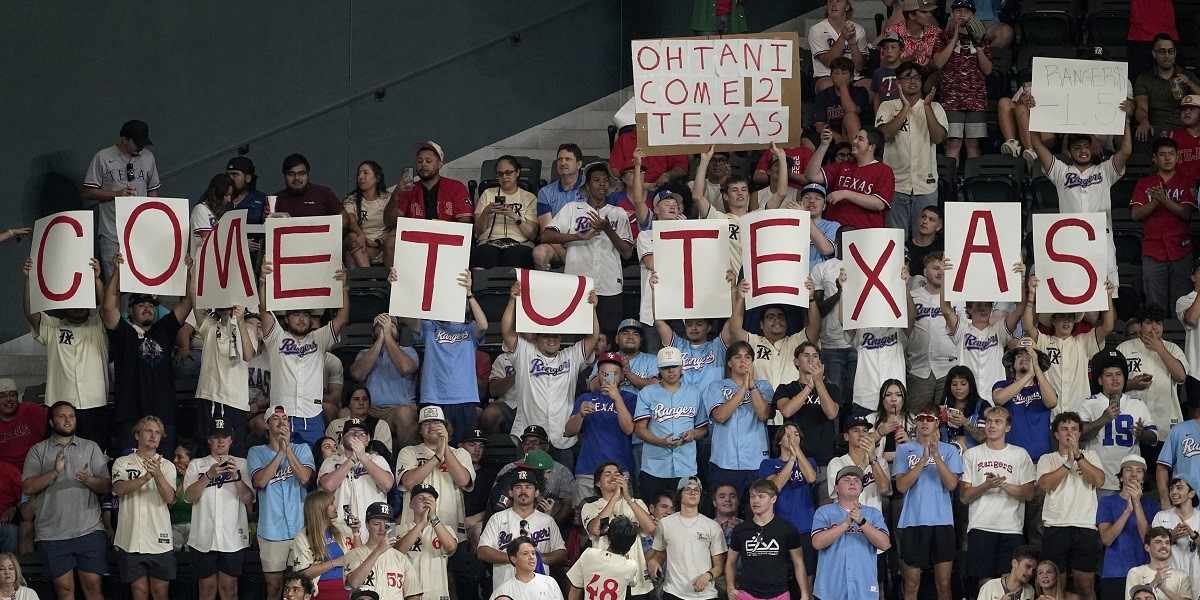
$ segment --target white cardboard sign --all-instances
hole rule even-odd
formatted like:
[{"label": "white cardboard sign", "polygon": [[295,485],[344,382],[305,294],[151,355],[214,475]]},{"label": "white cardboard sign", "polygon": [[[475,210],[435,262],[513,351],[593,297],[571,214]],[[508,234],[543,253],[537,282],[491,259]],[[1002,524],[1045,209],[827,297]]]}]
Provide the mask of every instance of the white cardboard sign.
[{"label": "white cardboard sign", "polygon": [[1033,242],[1035,271],[1039,280],[1035,298],[1037,311],[1042,313],[1103,311],[1108,309],[1108,299],[1105,281],[1108,270],[1108,258],[1106,236],[1107,220],[1104,213],[1033,214]]},{"label": "white cardboard sign", "polygon": [[900,229],[872,228],[850,231],[842,234],[842,259],[847,278],[843,285],[841,301],[843,329],[853,329],[883,327],[908,327],[906,290],[901,275],[904,258],[904,231]]},{"label": "white cardboard sign", "polygon": [[219,309],[237,306],[257,307],[259,303],[256,278],[250,258],[250,253],[246,233],[247,209],[227,211],[217,223],[196,252],[194,269],[196,281],[196,309]]},{"label": "white cardboard sign", "polygon": [[266,278],[266,306],[271,311],[301,309],[340,308],[343,302],[342,283],[335,279],[337,270],[342,269],[342,215],[297,217],[267,219],[265,223],[266,237],[265,255],[272,266],[272,273]]},{"label": "white cardboard sign", "polygon": [[593,333],[594,308],[588,299],[595,285],[591,277],[524,269],[516,269],[517,277],[521,287],[521,296],[517,299],[516,312],[516,331],[522,333],[580,334],[589,335]]},{"label": "white cardboard sign", "polygon": [[945,255],[952,263],[953,268],[945,273],[945,297],[949,302],[984,301],[1020,302],[1023,282],[1022,276],[1012,271],[1014,264],[1021,261],[1021,204],[1015,203],[947,202],[945,206]]},{"label": "white cardboard sign", "polygon": [[186,293],[187,271],[184,260],[190,249],[189,204],[187,198],[119,197],[115,201],[119,251],[125,260],[120,266],[120,292],[182,296]]},{"label": "white cardboard sign", "polygon": [[472,241],[472,228],[471,224],[434,220],[397,218],[394,266],[398,279],[391,286],[389,313],[396,316],[464,323],[467,291],[457,283],[458,275],[469,268],[469,257]]},{"label": "white cardboard sign", "polygon": [[729,263],[729,221],[724,219],[656,221],[652,229],[655,267],[659,282],[653,287],[655,319],[721,318],[731,315],[731,287],[726,278],[726,270]]},{"label": "white cardboard sign", "polygon": [[809,293],[804,284],[809,272],[810,231],[810,212],[802,210],[775,209],[755,211],[739,218],[740,232],[743,237],[742,250],[743,274],[751,289],[745,300],[747,310],[771,304],[781,304],[808,307]]},{"label": "white cardboard sign", "polygon": [[1036,103],[1030,114],[1030,131],[1062,133],[1083,133],[1103,135],[1122,135],[1127,118],[1118,106],[1129,96],[1128,63],[1120,62],[1034,57],[1032,61],[1031,90]]},{"label": "white cardboard sign", "polygon": [[30,310],[34,313],[55,309],[72,308],[96,308],[95,275],[90,265],[94,246],[94,229],[93,212],[89,210],[59,212],[39,219],[34,224],[31,250],[32,268],[28,281]]}]

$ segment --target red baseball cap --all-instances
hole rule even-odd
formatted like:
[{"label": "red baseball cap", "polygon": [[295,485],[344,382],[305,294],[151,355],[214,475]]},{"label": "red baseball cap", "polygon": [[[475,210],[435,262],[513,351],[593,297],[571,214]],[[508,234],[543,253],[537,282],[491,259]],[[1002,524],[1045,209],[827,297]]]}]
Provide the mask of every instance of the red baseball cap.
[{"label": "red baseball cap", "polygon": [[624,367],[625,360],[622,354],[615,352],[609,352],[599,355],[597,361],[597,366],[606,362],[615,364],[619,366]]}]

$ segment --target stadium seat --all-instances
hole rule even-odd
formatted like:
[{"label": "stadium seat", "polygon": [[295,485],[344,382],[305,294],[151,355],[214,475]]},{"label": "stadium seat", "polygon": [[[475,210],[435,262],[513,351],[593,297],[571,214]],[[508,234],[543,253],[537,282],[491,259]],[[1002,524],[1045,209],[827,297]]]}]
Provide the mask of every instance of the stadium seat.
[{"label": "stadium seat", "polygon": [[975,158],[968,158],[964,164],[964,178],[962,187],[964,200],[970,202],[991,202],[1004,201],[1021,202],[1022,183],[1025,178],[1025,164],[1022,159],[998,155],[985,155]]},{"label": "stadium seat", "polygon": [[938,174],[938,185],[939,203],[958,201],[958,192],[957,161],[940,153],[937,154]]},{"label": "stadium seat", "polygon": [[1032,191],[1034,212],[1041,213],[1055,213],[1059,212],[1059,205],[1056,186],[1048,178],[1043,175],[1037,175],[1031,179],[1029,185]]},{"label": "stadium seat", "polygon": [[1055,58],[1077,58],[1080,54],[1078,47],[1065,40],[1057,44],[1047,45],[1022,44],[1017,50],[1017,57],[1014,65],[1018,72],[1031,69],[1032,59],[1037,56]]},{"label": "stadium seat", "polygon": [[1126,52],[1126,38],[1129,28],[1129,5],[1128,0],[1091,0],[1087,11],[1085,30],[1086,45],[1090,48],[1102,48],[1103,58],[1112,59],[1118,54]]},{"label": "stadium seat", "polygon": [[[388,267],[367,267],[347,270],[347,283],[349,287],[350,311],[350,322],[370,324],[376,315],[387,312],[389,307],[390,284],[387,280],[388,274]],[[367,335],[371,333],[368,328]]]},{"label": "stadium seat", "polygon": [[1148,157],[1134,154],[1127,163],[1124,176],[1114,184],[1110,193],[1112,204],[1112,216],[1114,229],[1129,230],[1141,230],[1141,225],[1132,220],[1131,213],[1129,206],[1137,181],[1151,173],[1153,169]]},{"label": "stadium seat", "polygon": [[1019,34],[1022,45],[1054,46],[1074,43],[1078,40],[1074,17],[1066,10],[1045,10],[1026,11],[1021,15],[1019,23]]}]

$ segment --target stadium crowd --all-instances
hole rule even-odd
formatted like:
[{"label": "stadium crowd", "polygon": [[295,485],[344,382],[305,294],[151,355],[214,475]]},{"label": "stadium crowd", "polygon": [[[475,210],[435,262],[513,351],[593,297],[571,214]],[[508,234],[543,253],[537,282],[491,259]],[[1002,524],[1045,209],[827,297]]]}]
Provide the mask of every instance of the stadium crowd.
[{"label": "stadium crowd", "polygon": [[[574,142],[559,146],[551,180],[540,187],[517,156],[497,157],[493,182],[477,192],[440,173],[447,156],[433,140],[416,144],[413,176],[390,186],[378,161],[363,160],[347,197],[313,181],[317,171],[301,153],[282,159],[283,187],[270,208],[253,160],[239,155],[212,179],[190,215],[193,250],[227,210],[246,209],[250,220],[341,214],[345,241],[342,309],[272,313],[264,305],[198,311],[192,286],[182,299],[121,293],[114,199],[161,191],[147,123],[125,122],[114,145],[97,151],[81,185],[97,213],[96,310],[24,311],[30,330],[48,355],[44,392],[0,378],[0,599],[37,599],[21,571],[37,572],[57,598],[237,598],[603,600],[952,598],[1064,600],[1196,599],[1200,594],[1200,270],[1190,245],[1200,154],[1200,81],[1175,62],[1178,36],[1170,0],[1132,2],[1128,123],[1123,136],[1059,135],[1028,130],[1033,94],[1018,76],[988,121],[994,50],[1007,53],[1017,38],[999,0],[898,0],[877,37],[855,24],[850,0],[828,0],[825,18],[808,31],[815,93],[803,143],[764,151],[752,170],[736,172],[733,155],[711,148],[697,156],[646,156],[629,127],[617,134],[608,161],[588,162]],[[1141,230],[1141,281],[1120,281],[1111,231],[1107,288],[1142,299],[1128,319],[1119,319],[1113,300],[1104,312],[1069,314],[1039,312],[1031,257],[1011,267],[1025,281],[1019,303],[947,302],[943,282],[956,265],[944,255],[938,156],[968,160],[992,152],[1020,159],[1050,180],[1061,212],[1112,212],[1111,191],[1132,160],[1150,158],[1154,169],[1136,183],[1129,206]],[[374,272],[387,290],[398,216],[474,224],[463,323],[353,313],[348,274]],[[653,223],[666,219],[729,220],[731,317],[670,322],[655,319]],[[810,307],[745,308],[738,217],[772,207],[807,210],[811,218]],[[908,327],[843,330],[841,233],[875,226],[905,231]],[[510,267],[548,269],[594,277],[593,333],[578,339],[517,333],[514,314],[523,291]],[[508,285],[505,303],[485,307],[476,296],[482,274]],[[250,242],[262,288],[273,267],[253,235]],[[347,330],[358,324],[370,337],[347,355]],[[639,301],[627,304],[625,276],[637,272]],[[1186,332],[1183,347],[1163,337],[1173,320]],[[0,233],[0,241],[29,235],[18,227]]]}]

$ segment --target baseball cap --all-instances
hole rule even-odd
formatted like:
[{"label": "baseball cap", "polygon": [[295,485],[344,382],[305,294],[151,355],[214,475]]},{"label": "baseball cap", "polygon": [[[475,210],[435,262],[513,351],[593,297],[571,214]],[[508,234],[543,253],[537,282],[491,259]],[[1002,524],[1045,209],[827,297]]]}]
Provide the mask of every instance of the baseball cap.
[{"label": "baseball cap", "polygon": [[631,317],[620,322],[617,331],[619,333],[628,329],[632,329],[641,334],[641,322]]},{"label": "baseball cap", "polygon": [[211,438],[214,437],[225,437],[231,435],[231,433],[227,426],[225,418],[216,418],[212,420],[210,429],[207,437]]},{"label": "baseball cap", "polygon": [[1157,598],[1157,596],[1153,587],[1149,585],[1144,584],[1142,585],[1137,585],[1130,589],[1129,594],[1129,598],[1134,598],[1138,594],[1143,592],[1148,593]]},{"label": "baseball cap", "polygon": [[268,419],[277,414],[287,419],[288,415],[286,409],[283,405],[279,404],[280,405],[274,405],[267,415],[266,419]]},{"label": "baseball cap", "polygon": [[680,478],[677,484],[677,491],[682,490],[694,483],[696,487],[703,491],[703,485],[700,479],[694,476]]},{"label": "baseball cap", "polygon": [[901,44],[901,40],[899,36],[894,32],[889,31],[883,34],[879,39],[877,43],[877,47],[881,46],[886,43],[892,43]]},{"label": "baseball cap", "polygon": [[931,11],[936,10],[936,3],[932,0],[904,0],[902,4],[901,10],[905,12],[916,11]]},{"label": "baseball cap", "polygon": [[510,488],[519,483],[529,483],[540,489],[541,485],[541,472],[527,467],[518,467],[514,472],[514,477],[510,483]]},{"label": "baseball cap", "polygon": [[147,123],[141,120],[131,120],[124,123],[121,128],[119,134],[122,137],[130,139],[139,147],[152,146],[153,144],[149,136],[149,127]]},{"label": "baseball cap", "polygon": [[154,295],[139,293],[129,294],[128,301],[128,305],[131,309],[135,305],[143,303],[149,303],[155,306],[160,304],[159,300]]},{"label": "baseball cap", "polygon": [[365,516],[365,520],[369,522],[373,519],[381,519],[391,520],[391,510],[389,505],[385,502],[374,502],[367,507]]},{"label": "baseball cap", "polygon": [[683,357],[682,353],[679,349],[672,346],[665,346],[657,352],[657,368],[681,367],[683,363]]},{"label": "baseball cap", "polygon": [[464,442],[478,442],[482,443],[486,442],[486,437],[480,429],[472,429],[463,439]]},{"label": "baseball cap", "polygon": [[418,424],[431,420],[436,420],[445,422],[445,417],[441,407],[434,405],[422,407],[419,414]]},{"label": "baseball cap", "polygon": [[544,451],[540,450],[532,450],[523,457],[521,463],[527,467],[543,471],[548,470],[553,466],[554,462],[550,455]]},{"label": "baseball cap", "polygon": [[437,500],[438,494],[436,488],[429,484],[421,483],[413,486],[410,490],[410,498],[414,497],[419,494],[425,493],[430,495]]},{"label": "baseball cap", "polygon": [[351,429],[359,429],[369,438],[373,437],[367,426],[365,421],[363,419],[355,418],[348,418],[343,427],[343,436],[348,435]]},{"label": "baseball cap", "polygon": [[350,600],[380,600],[379,592],[369,589],[359,589],[353,592],[349,595]]},{"label": "baseball cap", "polygon": [[438,156],[441,161],[445,162],[445,156],[441,146],[437,143],[431,140],[425,140],[416,144],[415,152],[418,153],[422,150],[427,149],[433,151]]},{"label": "baseball cap", "polygon": [[243,156],[237,156],[229,160],[226,167],[226,171],[235,170],[243,173],[252,175],[255,174],[255,167],[253,162],[249,157]]},{"label": "baseball cap", "polygon": [[623,355],[617,352],[608,352],[600,355],[597,359],[597,366],[606,363],[612,363],[622,367],[626,364],[625,363]]},{"label": "baseball cap", "polygon": [[851,418],[846,422],[844,430],[859,426],[869,430],[873,427],[872,423],[863,416],[860,416]]},{"label": "baseball cap", "polygon": [[921,407],[914,412],[914,417],[927,416],[931,416],[938,417],[940,412],[940,407],[932,404],[928,404],[922,407]]},{"label": "baseball cap", "polygon": [[590,178],[591,174],[598,171],[603,171],[607,176],[608,172],[608,168],[606,163],[601,161],[596,161],[585,166],[584,171],[584,179],[585,181]]},{"label": "baseball cap", "polygon": [[680,194],[665,190],[658,193],[654,196],[653,204],[656,206],[661,200],[672,199],[676,201],[682,211],[684,204],[684,199]]},{"label": "baseball cap", "polygon": [[1129,454],[1122,459],[1116,473],[1118,477],[1123,467],[1129,464],[1135,464],[1146,468],[1147,464],[1143,457],[1138,454]]},{"label": "baseball cap", "polygon": [[1200,108],[1200,95],[1196,95],[1187,95],[1182,98],[1180,102],[1180,108],[1190,107]]},{"label": "baseball cap", "polygon": [[976,8],[974,0],[953,0],[951,6],[951,10],[959,8],[966,8],[974,12]]},{"label": "baseball cap", "polygon": [[825,186],[819,183],[807,183],[801,190],[800,194],[801,196],[806,193],[813,192],[818,193],[823,196],[827,196],[827,192]]},{"label": "baseball cap", "polygon": [[527,437],[532,436],[538,437],[545,441],[549,440],[548,434],[544,428],[539,425],[529,425],[524,430],[521,436],[522,441]]},{"label": "baseball cap", "polygon": [[849,465],[840,469],[837,473],[835,480],[835,484],[841,481],[839,480],[846,476],[855,476],[862,480],[864,476],[863,470],[859,467],[855,465]]},{"label": "baseball cap", "polygon": [[10,378],[0,378],[0,393],[17,392],[19,391],[16,385],[14,380]]}]

